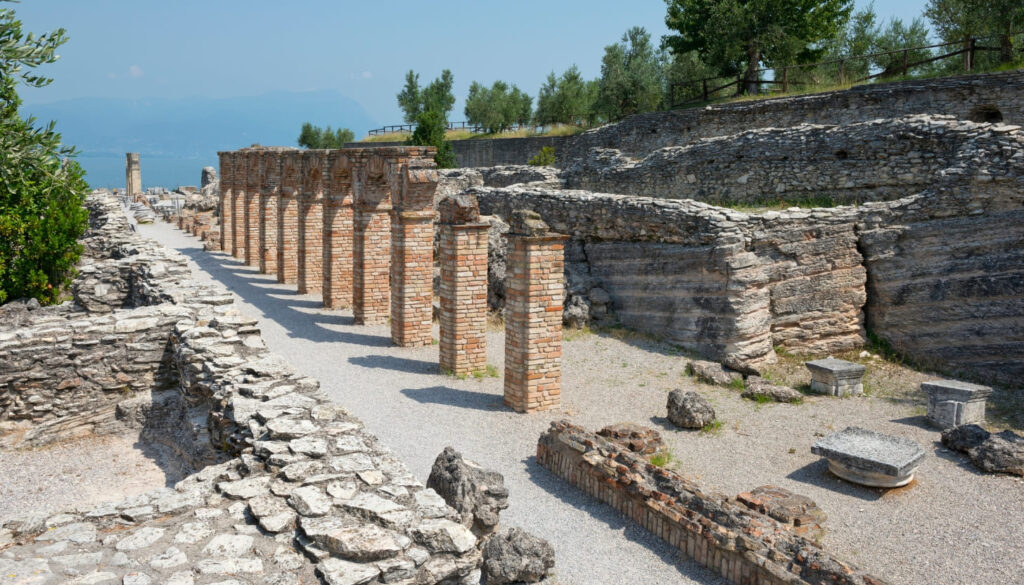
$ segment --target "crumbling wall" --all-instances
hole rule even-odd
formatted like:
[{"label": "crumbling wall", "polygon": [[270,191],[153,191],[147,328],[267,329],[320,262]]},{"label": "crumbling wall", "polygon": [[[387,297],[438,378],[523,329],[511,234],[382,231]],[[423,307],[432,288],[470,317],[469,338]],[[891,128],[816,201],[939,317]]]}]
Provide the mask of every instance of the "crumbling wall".
[{"label": "crumbling wall", "polygon": [[709,138],[685,146],[664,148],[635,161],[615,150],[597,149],[567,167],[564,174],[568,188],[601,192],[704,201],[720,205],[756,205],[762,202],[816,200],[838,205],[898,199],[928,188],[940,171],[955,165],[960,157],[991,148],[996,141],[990,125],[959,121],[955,118],[919,115],[836,126],[805,126],[748,130],[732,136]]},{"label": "crumbling wall", "polygon": [[883,585],[881,581],[836,558],[785,524],[750,508],[738,499],[703,491],[699,486],[671,471],[652,465],[641,456],[566,421],[554,422],[537,444],[537,462],[575,487],[611,506],[675,548],[687,557],[707,567],[731,583],[747,585],[819,584],[850,585]]},{"label": "crumbling wall", "polygon": [[559,161],[564,166],[572,161],[586,158],[591,148],[615,148],[630,157],[642,157],[658,149],[694,143],[703,138],[732,135],[756,128],[783,128],[806,124],[846,124],[913,114],[951,115],[963,120],[1024,124],[1024,70],[996,73],[966,75],[946,78],[860,85],[847,90],[800,96],[732,103],[682,110],[675,110],[630,116],[621,122],[588,131],[573,137],[557,151]]}]

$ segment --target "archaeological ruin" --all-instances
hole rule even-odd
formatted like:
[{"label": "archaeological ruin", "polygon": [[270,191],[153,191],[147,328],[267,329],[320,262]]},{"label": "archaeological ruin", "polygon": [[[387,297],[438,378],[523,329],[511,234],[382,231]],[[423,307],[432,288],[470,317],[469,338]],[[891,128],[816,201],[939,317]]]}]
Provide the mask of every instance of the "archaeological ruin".
[{"label": "archaeological ruin", "polygon": [[[128,154],[125,200],[97,190],[89,198],[90,225],[70,303],[7,315],[0,325],[0,449],[41,449],[93,436],[124,435],[161,449],[182,480],[146,494],[62,512],[0,519],[0,584],[395,584],[578,583],[557,572],[561,543],[519,529],[541,517],[576,533],[581,509],[616,538],[650,547],[695,579],[740,585],[908,583],[878,573],[875,553],[860,554],[850,541],[903,546],[907,533],[874,535],[870,518],[834,509],[837,501],[910,509],[946,526],[920,498],[964,487],[1005,496],[1024,472],[1024,440],[1012,431],[985,431],[987,399],[1019,400],[1024,367],[1024,145],[1024,73],[1010,72],[860,87],[839,92],[637,116],[556,142],[558,167],[435,168],[433,147],[387,146],[317,150],[256,146],[218,153],[219,169],[181,209],[153,204],[141,190],[138,153]],[[280,317],[244,315],[239,291],[196,281],[194,270],[210,257],[266,287],[250,295],[301,297],[304,311],[337,318],[311,338],[318,359],[386,370],[365,400],[389,412],[373,431],[321,386],[356,382],[313,378],[270,349],[260,324]],[[469,461],[447,445],[425,480],[377,436],[393,427],[414,428],[402,446],[474,436],[504,460],[499,473]],[[888,352],[932,377],[915,383],[921,414],[871,386],[878,352]],[[155,213],[201,241],[205,253],[189,257],[144,236],[129,216]],[[701,464],[727,466],[747,483],[730,498]],[[807,386],[783,385],[773,365],[798,359]],[[520,501],[501,475],[528,475],[538,491]],[[571,355],[584,365],[569,362],[570,337],[593,331],[600,339]],[[342,357],[333,343],[359,344],[374,345],[372,354]],[[616,399],[643,424],[614,422]],[[498,533],[498,514],[511,504],[513,528]],[[917,578],[929,569],[896,559],[891,562]],[[616,370],[642,373],[644,382],[607,370],[611,350]],[[987,578],[1020,569],[989,563]]]}]

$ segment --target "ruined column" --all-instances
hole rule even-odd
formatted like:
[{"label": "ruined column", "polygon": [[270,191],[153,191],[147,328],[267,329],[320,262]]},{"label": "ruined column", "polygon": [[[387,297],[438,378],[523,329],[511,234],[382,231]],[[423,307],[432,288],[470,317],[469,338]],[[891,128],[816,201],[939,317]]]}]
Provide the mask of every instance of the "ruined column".
[{"label": "ruined column", "polygon": [[281,173],[281,153],[277,151],[268,151],[263,153],[261,161],[263,181],[260,192],[258,237],[259,255],[259,272],[266,274],[277,274],[277,204]]},{"label": "ruined column", "polygon": [[231,207],[232,227],[231,231],[232,235],[230,252],[235,258],[240,259],[244,258],[244,233],[245,227],[244,218],[245,212],[244,193],[247,182],[247,168],[243,150],[233,152],[234,186],[232,193]]},{"label": "ruined column", "polygon": [[421,157],[421,150],[425,153],[427,149],[404,149],[406,156],[390,160],[388,174],[392,192],[390,281],[392,288],[390,297],[391,315],[391,339],[394,344],[404,347],[426,346],[431,344],[433,257],[433,198],[438,179],[432,150],[429,157]]},{"label": "ruined column", "polygon": [[137,197],[142,195],[142,189],[140,163],[140,153],[126,153],[126,195],[134,202]]},{"label": "ruined column", "polygon": [[355,191],[353,255],[353,315],[355,324],[383,324],[388,319],[390,299],[389,270],[391,239],[390,222],[391,198],[386,173],[387,160],[382,154],[369,154],[358,169]]},{"label": "ruined column", "polygon": [[299,197],[299,210],[297,256],[298,271],[297,276],[297,288],[299,294],[319,294],[322,288],[322,273],[323,251],[322,239],[323,223],[323,194],[324,170],[326,166],[328,150],[310,150],[302,153],[303,169],[303,187]]},{"label": "ruined column", "polygon": [[330,176],[329,187],[325,192],[323,214],[323,268],[322,291],[324,308],[334,309],[349,308],[352,304],[353,195],[352,176],[354,166],[353,157],[344,150],[331,150],[328,165]]},{"label": "ruined column", "polygon": [[508,236],[509,250],[507,262],[504,403],[518,412],[533,412],[557,407],[560,403],[563,286],[564,268],[564,242],[568,237],[551,232],[537,213],[527,210],[517,210],[512,214]]},{"label": "ruined column", "polygon": [[220,171],[219,194],[219,215],[220,223],[219,242],[221,250],[230,251],[230,243],[233,237],[231,228],[232,224],[231,206],[233,185],[233,172],[231,165],[233,158],[230,152],[223,151],[218,153]]},{"label": "ruined column", "polygon": [[282,154],[282,168],[281,185],[277,202],[277,219],[278,223],[277,238],[277,281],[281,283],[293,284],[297,283],[297,259],[298,205],[297,198],[300,185],[300,153],[296,151],[289,151]]},{"label": "ruined column", "polygon": [[486,327],[488,268],[488,236],[489,224],[480,222],[478,203],[473,195],[458,195],[439,202],[439,220],[440,312],[440,370],[451,375],[462,376],[486,370]]},{"label": "ruined column", "polygon": [[245,156],[247,169],[245,197],[245,220],[245,230],[244,255],[243,260],[246,265],[258,266],[259,262],[259,205],[262,180],[260,175],[262,152],[257,150],[249,150]]}]

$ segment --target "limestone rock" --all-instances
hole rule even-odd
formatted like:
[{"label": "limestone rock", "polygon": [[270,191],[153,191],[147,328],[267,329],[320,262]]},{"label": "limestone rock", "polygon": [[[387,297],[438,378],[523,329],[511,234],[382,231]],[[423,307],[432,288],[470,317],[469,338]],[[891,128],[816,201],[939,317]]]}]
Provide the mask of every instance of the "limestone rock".
[{"label": "limestone rock", "polygon": [[694,391],[686,392],[677,389],[669,393],[667,407],[669,420],[675,425],[683,428],[696,429],[704,428],[715,420],[715,411],[707,400]]},{"label": "limestone rock", "polygon": [[803,401],[803,395],[794,389],[784,386],[776,385],[769,382],[758,376],[749,376],[746,381],[747,387],[741,395],[744,398],[755,400],[765,400],[777,402],[794,403],[798,403]]},{"label": "limestone rock", "polygon": [[200,188],[204,188],[211,184],[218,182],[218,177],[217,170],[211,166],[207,166],[202,169]]},{"label": "limestone rock", "polygon": [[981,470],[992,473],[1006,473],[1024,476],[1024,438],[1009,429],[993,435],[976,424],[955,427],[942,432],[942,442],[951,449],[966,452],[973,463]]},{"label": "limestone rock", "polygon": [[433,489],[452,507],[460,514],[463,525],[470,528],[479,536],[493,532],[498,524],[500,511],[508,507],[508,491],[504,486],[503,476],[498,472],[486,470],[475,463],[465,459],[451,447],[446,447],[434,462],[426,486]]},{"label": "limestone rock", "polygon": [[514,583],[535,583],[544,579],[555,564],[554,548],[547,541],[516,528],[512,528],[505,532],[492,536],[483,547],[484,571],[488,585],[498,585]]},{"label": "limestone rock", "polygon": [[941,440],[943,444],[951,449],[964,452],[979,446],[987,440],[991,435],[988,431],[976,424],[969,424],[955,427],[944,430],[941,435]]},{"label": "limestone rock", "polygon": [[728,386],[738,380],[742,380],[743,376],[740,373],[725,367],[716,362],[700,360],[692,360],[687,363],[687,372],[695,376],[701,381],[706,383],[724,386]]}]

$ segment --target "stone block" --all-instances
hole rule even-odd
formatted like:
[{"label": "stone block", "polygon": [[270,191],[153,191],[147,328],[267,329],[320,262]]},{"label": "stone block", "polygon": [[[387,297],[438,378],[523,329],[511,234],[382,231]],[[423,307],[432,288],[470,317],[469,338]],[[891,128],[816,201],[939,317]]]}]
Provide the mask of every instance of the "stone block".
[{"label": "stone block", "polygon": [[844,430],[824,437],[812,446],[811,452],[828,459],[830,470],[836,475],[851,482],[869,486],[889,488],[902,486],[911,482],[918,466],[925,455],[924,450],[916,442],[900,437],[896,437],[857,427],[849,427]]},{"label": "stone block", "polygon": [[810,389],[816,393],[842,397],[859,395],[863,393],[862,379],[866,369],[864,365],[830,357],[813,361],[805,363],[811,375]]},{"label": "stone block", "polygon": [[946,429],[957,426],[975,423],[984,423],[985,417],[985,401],[990,396],[992,391],[990,387],[951,380],[934,380],[921,383],[921,389],[928,397],[928,406],[927,417],[932,424],[941,429]]}]

